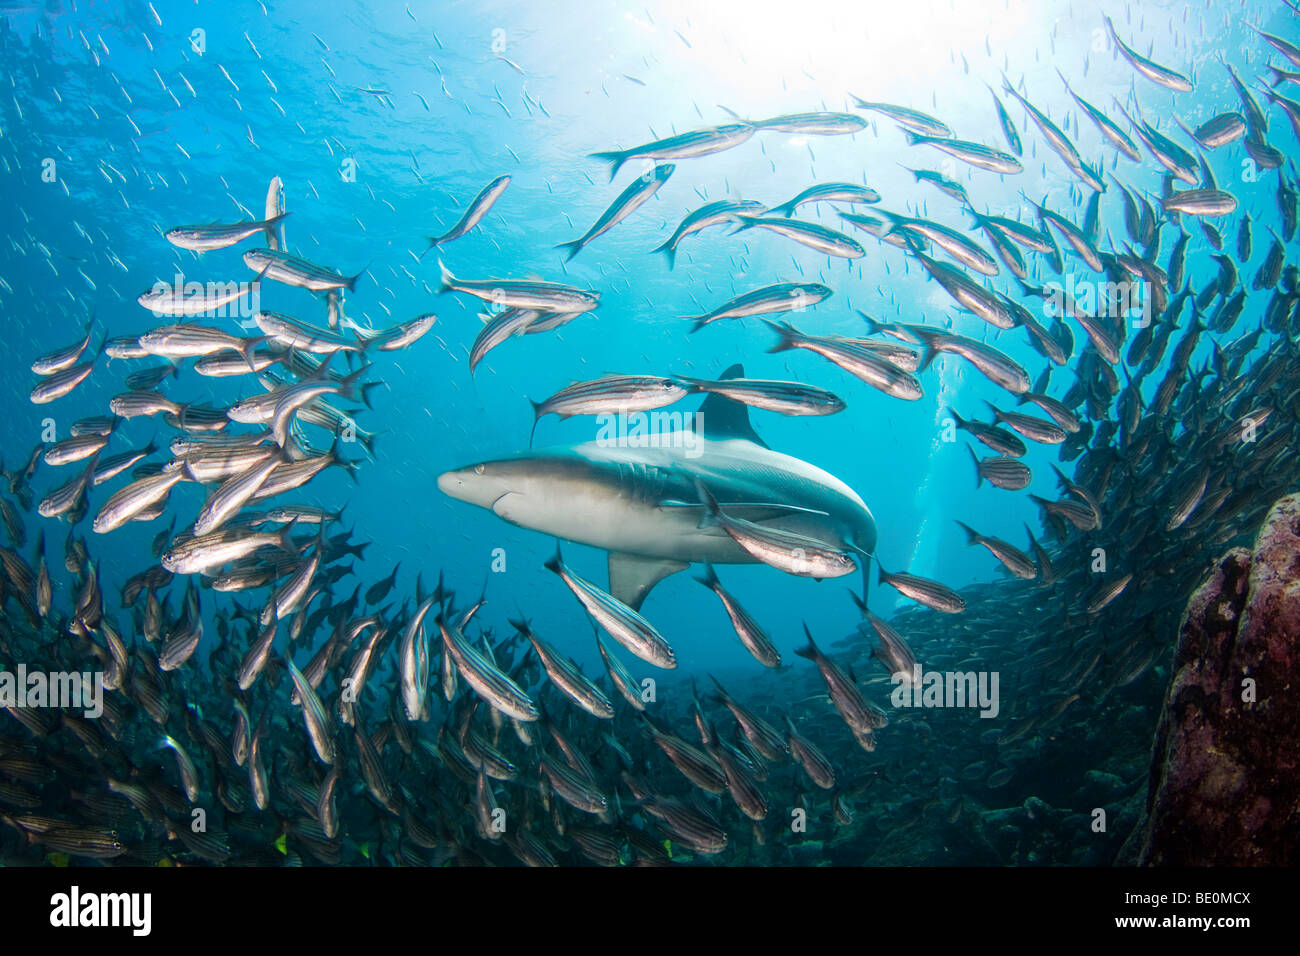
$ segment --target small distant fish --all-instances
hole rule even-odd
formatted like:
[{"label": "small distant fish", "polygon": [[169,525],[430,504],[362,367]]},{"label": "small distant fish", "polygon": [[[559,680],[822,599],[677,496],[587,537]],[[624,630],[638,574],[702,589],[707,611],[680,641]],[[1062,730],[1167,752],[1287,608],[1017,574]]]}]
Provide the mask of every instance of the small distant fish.
[{"label": "small distant fish", "polygon": [[1031,580],[1037,577],[1037,568],[1033,561],[1021,551],[1008,543],[998,538],[983,535],[962,522],[958,521],[959,526],[966,532],[969,545],[981,545],[991,552],[1012,574],[1021,579]]},{"label": "small distant fish", "polygon": [[1098,588],[1086,603],[1085,609],[1088,614],[1097,614],[1112,602],[1123,592],[1134,577],[1133,573],[1128,573],[1105,583]]},{"label": "small distant fish", "polygon": [[934,610],[952,614],[962,613],[966,608],[966,602],[962,597],[950,588],[936,581],[905,573],[889,573],[879,566],[879,583],[888,584],[908,597]]},{"label": "small distant fish", "polygon": [[951,129],[943,122],[922,112],[909,108],[879,102],[867,101],[853,95],[856,108],[880,113],[909,129],[927,136],[938,137],[948,137],[952,135]]},{"label": "small distant fish", "polygon": [[562,419],[577,415],[617,414],[652,410],[674,403],[688,395],[688,388],[675,379],[649,375],[611,375],[594,381],[577,383],[559,391],[542,402],[533,402],[535,423],[548,414],[555,414]]},{"label": "small distant fish", "polygon": [[705,485],[696,478],[696,490],[706,515],[700,526],[718,525],[743,549],[757,560],[791,574],[819,578],[842,576],[856,570],[857,566],[850,555],[836,548],[803,535],[728,516]]},{"label": "small distant fish", "polygon": [[614,179],[623,165],[631,159],[677,160],[704,156],[732,148],[748,140],[755,133],[755,127],[745,123],[732,124],[706,128],[659,140],[629,149],[593,153],[590,157],[608,162],[611,166],[610,181]]},{"label": "small distant fish", "polygon": [[842,399],[827,390],[797,382],[736,378],[714,381],[674,376],[674,380],[693,391],[719,395],[748,406],[793,416],[835,414],[847,407]]},{"label": "small distant fish", "polygon": [[789,217],[802,205],[823,202],[840,202],[850,204],[870,204],[879,202],[881,198],[877,191],[869,187],[848,183],[837,183],[833,182],[814,185],[806,188],[786,203],[773,207],[767,212]]},{"label": "small distant fish", "polygon": [[817,283],[779,283],[741,294],[706,314],[690,317],[693,322],[692,332],[721,319],[776,314],[792,311],[799,311],[817,304],[833,294],[832,289]]},{"label": "small distant fish", "polygon": [[1001,456],[980,460],[972,447],[967,447],[977,471],[977,488],[982,486],[983,481],[987,480],[996,487],[1007,490],[1021,490],[1028,486],[1032,477],[1031,469],[1014,457]]},{"label": "small distant fish", "polygon": [[798,732],[788,715],[785,719],[788,730],[787,742],[792,756],[816,786],[822,789],[829,790],[834,788],[836,780],[835,772],[831,763],[814,744]]},{"label": "small distant fish", "polygon": [[738,221],[736,217],[738,213],[759,214],[766,208],[760,203],[748,200],[732,200],[728,199],[709,203],[689,214],[684,218],[667,241],[655,248],[654,252],[662,252],[666,255],[670,269],[674,267],[677,248],[683,239],[711,226]]},{"label": "small distant fish", "polygon": [[705,563],[705,577],[695,579],[707,587],[717,595],[731,621],[736,634],[753,657],[766,667],[777,668],[781,666],[780,654],[764,630],[727,590],[721,584],[711,564]]},{"label": "small distant fish", "polygon": [[912,401],[919,400],[923,394],[920,382],[912,375],[854,340],[842,340],[832,336],[818,337],[805,335],[788,323],[769,322],[769,327],[779,335],[779,341],[768,352],[777,352],[797,348],[812,351],[844,369],[862,381],[894,397]]},{"label": "small distant fish", "polygon": [[94,359],[79,365],[72,365],[50,375],[41,381],[30,393],[30,401],[34,404],[46,404],[69,394],[89,376],[93,369]]},{"label": "small distant fish", "polygon": [[1153,82],[1176,92],[1190,92],[1193,88],[1191,81],[1181,74],[1160,65],[1136,53],[1120,39],[1109,16],[1106,16],[1105,21],[1111,38],[1123,56],[1134,68],[1137,72]]},{"label": "small distant fish", "polygon": [[589,243],[623,220],[652,197],[674,172],[675,166],[669,163],[655,165],[651,171],[635,180],[617,197],[583,236],[570,242],[557,244],[556,248],[568,250],[566,261],[571,260]]},{"label": "small distant fish", "polygon": [[300,257],[269,249],[252,249],[244,254],[243,260],[247,266],[266,278],[313,291],[326,291],[340,288],[354,291],[357,282],[366,270],[351,276],[345,276],[335,271],[318,265]]},{"label": "small distant fish", "polygon": [[866,120],[851,114],[828,112],[810,112],[784,115],[749,123],[757,129],[807,135],[834,135],[851,134],[866,128]]},{"label": "small distant fish", "polygon": [[277,228],[289,213],[283,213],[272,218],[228,224],[213,224],[176,227],[164,233],[164,238],[175,246],[200,253],[229,247],[258,232],[264,232],[269,240],[278,236]]},{"label": "small distant fish", "polygon": [[853,238],[819,224],[790,219],[780,219],[738,214],[734,217],[741,225],[736,232],[754,228],[766,229],[825,255],[849,259],[862,258],[865,254],[863,247]]},{"label": "small distant fish", "polygon": [[1017,158],[982,144],[943,137],[947,134],[937,136],[925,135],[906,130],[904,132],[909,146],[924,145],[932,146],[970,165],[989,171],[1006,175],[1013,175],[1023,172],[1023,166]]},{"label": "small distant fish", "polygon": [[1191,215],[1215,217],[1229,214],[1237,210],[1238,202],[1232,194],[1218,189],[1193,189],[1177,191],[1161,200],[1162,207],[1167,211],[1174,211]]},{"label": "small distant fish", "polygon": [[676,667],[676,659],[672,649],[653,626],[632,608],[573,573],[565,564],[557,548],[556,554],[546,562],[546,567],[561,578],[600,626],[613,638],[638,657],[661,668],[670,669]]},{"label": "small distant fish", "polygon": [[545,312],[583,313],[595,309],[599,302],[599,293],[588,292],[558,283],[510,280],[458,280],[440,260],[439,292],[452,291],[465,293],[505,308],[532,309]]},{"label": "small distant fish", "polygon": [[914,328],[914,330],[928,348],[920,367],[922,371],[929,366],[936,355],[945,352],[958,355],[975,365],[990,381],[1017,395],[1027,392],[1031,386],[1029,375],[1021,365],[1002,352],[976,340],[935,329]]},{"label": "small distant fish", "polygon": [[481,190],[466,210],[460,219],[451,229],[439,236],[429,238],[429,244],[421,258],[435,247],[462,237],[483,219],[510,184],[511,178],[508,174],[494,180]]},{"label": "small distant fish", "polygon": [[512,625],[530,642],[538,655],[549,678],[565,695],[586,712],[597,718],[610,719],[614,717],[614,708],[603,692],[585,676],[577,665],[535,634],[525,621],[511,621]]},{"label": "small distant fish", "polygon": [[1216,148],[1228,144],[1244,137],[1247,132],[1246,119],[1238,112],[1227,112],[1218,115],[1202,124],[1194,131],[1193,136],[1205,148]]},{"label": "small distant fish", "polygon": [[833,704],[860,743],[864,743],[887,719],[865,700],[855,683],[839,666],[819,649],[805,622],[804,630],[808,645],[795,651],[798,655],[814,662],[820,671]]},{"label": "small distant fish", "polygon": [[539,720],[540,712],[530,697],[512,680],[488,660],[468,642],[457,627],[448,627],[446,622],[440,619],[438,623],[445,651],[456,663],[457,671],[477,694],[496,710],[515,719],[528,722]]},{"label": "small distant fish", "polygon": [[1016,412],[1003,411],[987,402],[996,422],[1006,424],[1019,433],[1034,441],[1045,444],[1060,444],[1066,440],[1066,433],[1064,429],[1052,422]]},{"label": "small distant fish", "polygon": [[70,345],[45,354],[33,361],[30,367],[33,374],[44,376],[51,376],[67,370],[76,364],[88,347],[92,336],[92,323],[87,323],[85,334],[81,340]]}]

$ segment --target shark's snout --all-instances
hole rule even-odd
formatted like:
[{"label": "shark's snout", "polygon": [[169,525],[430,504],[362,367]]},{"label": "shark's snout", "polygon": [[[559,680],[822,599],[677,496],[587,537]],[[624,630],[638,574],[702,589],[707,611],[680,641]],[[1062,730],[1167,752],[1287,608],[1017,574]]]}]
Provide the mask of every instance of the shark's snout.
[{"label": "shark's snout", "polygon": [[437,484],[440,491],[449,496],[464,501],[465,487],[464,472],[457,470],[452,470],[440,474],[437,479]]},{"label": "shark's snout", "polygon": [[454,499],[489,509],[495,501],[513,488],[510,474],[501,474],[488,463],[480,463],[447,471],[438,476],[437,483],[440,491]]}]

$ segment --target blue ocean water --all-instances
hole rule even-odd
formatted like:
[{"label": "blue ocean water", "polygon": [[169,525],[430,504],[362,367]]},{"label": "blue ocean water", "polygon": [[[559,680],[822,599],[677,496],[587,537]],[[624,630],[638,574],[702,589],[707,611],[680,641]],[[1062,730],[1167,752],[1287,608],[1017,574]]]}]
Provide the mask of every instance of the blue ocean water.
[{"label": "blue ocean water", "polygon": [[[434,480],[442,470],[526,447],[534,400],[608,371],[713,375],[740,361],[751,376],[802,380],[835,390],[849,407],[831,418],[787,418],[755,410],[752,422],[771,446],[822,466],[858,491],[878,519],[880,562],[960,586],[1002,576],[985,550],[968,548],[954,518],[1026,547],[1024,524],[1040,531],[1039,512],[1025,496],[976,486],[965,443],[942,440],[949,408],[974,417],[1008,396],[958,359],[941,357],[922,377],[926,396],[911,404],[887,397],[808,353],[767,354],[775,336],[758,320],[722,321],[692,335],[686,319],[758,285],[802,279],[827,283],[835,296],[793,319],[807,333],[863,335],[859,309],[879,319],[938,324],[992,342],[1036,372],[1045,364],[1020,335],[994,336],[897,250],[862,235],[866,258],[834,262],[773,235],[714,229],[685,241],[674,269],[652,251],[690,210],[723,196],[781,203],[815,181],[865,182],[882,193],[881,207],[968,228],[959,207],[900,167],[941,170],[964,184],[978,209],[1031,220],[1023,194],[1081,222],[1085,195],[1016,105],[1004,99],[1025,140],[1025,174],[1001,178],[914,146],[883,116],[852,137],[760,133],[730,152],[684,161],[654,199],[566,265],[554,244],[578,238],[639,170],[627,168],[615,179],[590,155],[729,119],[851,107],[850,96],[910,106],[947,119],[957,136],[1003,147],[989,90],[1005,73],[1076,142],[1083,156],[1152,198],[1161,195],[1157,166],[1119,160],[1069,100],[1056,71],[1103,109],[1136,93],[1144,115],[1170,137],[1238,104],[1220,60],[1253,77],[1270,53],[1246,24],[1295,37],[1295,16],[1282,4],[915,2],[899,8],[873,4],[627,3],[72,3],[3,3],[0,163],[6,238],[0,249],[5,344],[0,366],[4,465],[15,468],[51,422],[58,438],[77,417],[101,413],[131,365],[104,358],[85,385],[50,407],[29,404],[31,358],[77,338],[88,314],[106,337],[145,332],[154,320],[134,299],[160,278],[249,279],[239,247],[198,256],[171,247],[159,233],[178,224],[258,217],[272,176],[284,180],[289,248],[346,274],[367,270],[345,307],[357,323],[384,327],[433,310],[436,328],[410,350],[377,357],[372,373],[385,382],[359,424],[381,434],[354,487],[343,473],[326,473],[295,499],[346,509],[344,522],[372,544],[355,578],[368,587],[400,561],[399,596],[445,571],[449,585],[468,598],[488,579],[488,615],[502,631],[516,610],[589,669],[599,666],[586,620],[559,580],[541,568],[555,542],[440,495]],[[459,277],[559,280],[601,292],[600,308],[555,332],[505,342],[470,376],[466,352],[480,326],[478,300],[436,292],[438,257]],[[765,624],[788,660],[806,621],[814,633],[842,637],[859,621],[841,581],[812,582],[752,566],[722,569],[723,580]],[[683,573],[663,582],[643,609],[675,647],[684,674],[752,664],[713,597]],[[149,542],[175,513],[181,528],[202,503],[200,490],[180,488],[165,518],[89,541],[109,590],[150,563]],[[1256,258],[1277,218],[1273,178],[1253,175],[1240,141],[1208,158],[1256,223]],[[1196,78],[1196,93],[1177,97],[1137,77],[1106,40],[1104,13],[1137,50]],[[420,260],[426,237],[447,230],[482,185],[507,173],[512,185],[473,233]],[[179,400],[230,402],[241,386],[183,376],[162,389]],[[321,299],[278,285],[264,290],[263,306],[323,322]],[[544,419],[538,445],[592,438],[592,421]],[[604,581],[604,553],[567,544],[565,558],[589,579]],[[1113,190],[1102,201],[1101,235],[1123,238],[1122,205]],[[1049,451],[1032,450],[1033,491],[1054,498]],[[1212,273],[1211,250],[1194,234],[1188,274]],[[141,419],[124,425],[120,448],[145,442],[157,426]],[[1296,142],[1275,113],[1274,140],[1290,153]],[[871,607],[886,615],[898,596],[878,587]],[[833,208],[821,205],[800,215],[837,227]],[[507,571],[488,575],[494,549],[505,549]],[[48,528],[52,561],[63,538]],[[1005,270],[994,286],[1014,292]]]}]

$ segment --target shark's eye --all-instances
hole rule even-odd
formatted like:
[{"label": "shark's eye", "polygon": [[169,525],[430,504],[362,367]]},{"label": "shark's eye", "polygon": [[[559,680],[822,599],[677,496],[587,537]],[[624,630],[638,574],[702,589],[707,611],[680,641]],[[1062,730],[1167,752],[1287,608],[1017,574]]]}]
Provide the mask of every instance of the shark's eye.
[{"label": "shark's eye", "polygon": [[485,465],[481,463],[474,466],[474,472],[478,475],[482,476],[485,472]]}]

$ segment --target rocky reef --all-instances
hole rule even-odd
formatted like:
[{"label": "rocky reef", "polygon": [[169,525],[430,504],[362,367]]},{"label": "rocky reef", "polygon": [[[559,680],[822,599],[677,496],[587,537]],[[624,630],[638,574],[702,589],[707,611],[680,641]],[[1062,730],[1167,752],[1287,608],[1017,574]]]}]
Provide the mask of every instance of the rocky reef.
[{"label": "rocky reef", "polygon": [[1191,598],[1182,619],[1169,687],[1154,743],[1145,818],[1135,829],[1118,861],[1165,866],[1287,866],[1300,861],[1300,494],[1281,498],[1270,511],[1251,549],[1235,548],[1223,556]]}]

